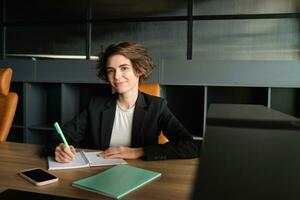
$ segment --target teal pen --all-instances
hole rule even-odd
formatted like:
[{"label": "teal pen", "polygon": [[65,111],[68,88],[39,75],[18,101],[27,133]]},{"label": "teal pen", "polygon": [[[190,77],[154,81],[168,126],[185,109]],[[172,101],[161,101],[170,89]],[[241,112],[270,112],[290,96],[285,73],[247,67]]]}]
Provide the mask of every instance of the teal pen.
[{"label": "teal pen", "polygon": [[62,138],[63,142],[67,148],[68,146],[69,148],[69,145],[65,138],[65,137],[57,121],[56,123],[55,121],[54,126],[57,132],[60,136]]}]

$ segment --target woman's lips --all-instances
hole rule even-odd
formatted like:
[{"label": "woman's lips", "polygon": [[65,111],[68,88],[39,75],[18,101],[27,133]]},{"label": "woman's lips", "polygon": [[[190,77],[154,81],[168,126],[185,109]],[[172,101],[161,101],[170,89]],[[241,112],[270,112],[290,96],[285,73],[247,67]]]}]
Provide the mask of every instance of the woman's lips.
[{"label": "woman's lips", "polygon": [[125,82],[115,82],[116,87],[117,86],[121,86],[124,85]]}]

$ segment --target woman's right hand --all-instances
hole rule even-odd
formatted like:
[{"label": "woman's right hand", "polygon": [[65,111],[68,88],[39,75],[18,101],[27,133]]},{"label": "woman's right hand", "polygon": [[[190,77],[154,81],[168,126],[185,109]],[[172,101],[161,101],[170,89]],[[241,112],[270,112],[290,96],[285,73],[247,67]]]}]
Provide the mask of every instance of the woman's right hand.
[{"label": "woman's right hand", "polygon": [[68,147],[63,144],[64,143],[60,143],[55,149],[55,159],[57,162],[66,163],[70,162],[75,159],[76,149],[71,145]]}]

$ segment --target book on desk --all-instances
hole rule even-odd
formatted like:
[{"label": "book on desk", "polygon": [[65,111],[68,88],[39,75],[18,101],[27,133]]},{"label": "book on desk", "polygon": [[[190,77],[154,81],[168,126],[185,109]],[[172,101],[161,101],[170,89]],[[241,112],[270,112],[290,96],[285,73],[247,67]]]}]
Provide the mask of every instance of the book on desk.
[{"label": "book on desk", "polygon": [[135,167],[128,165],[119,165],[111,168],[105,171],[89,177],[75,181],[71,185],[75,187],[93,192],[99,193],[106,196],[113,198],[118,199],[133,191],[150,182],[156,179],[161,176],[161,173],[156,172]]}]

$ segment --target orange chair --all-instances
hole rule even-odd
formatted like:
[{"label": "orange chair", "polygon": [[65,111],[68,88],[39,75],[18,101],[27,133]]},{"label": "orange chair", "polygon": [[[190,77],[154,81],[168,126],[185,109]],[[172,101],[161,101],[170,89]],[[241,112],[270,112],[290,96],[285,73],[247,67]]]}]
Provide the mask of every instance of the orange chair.
[{"label": "orange chair", "polygon": [[[139,86],[139,90],[143,92],[151,95],[160,97],[160,85],[157,83],[152,83],[148,84],[142,83]],[[162,132],[161,132],[158,139],[158,143],[160,144],[164,144],[168,142],[170,141],[165,137],[167,136],[164,136]]]},{"label": "orange chair", "polygon": [[12,124],[16,109],[18,100],[18,97],[16,93],[10,92],[9,91],[12,76],[12,72],[13,72],[11,68],[0,68],[0,141],[6,141]]}]

